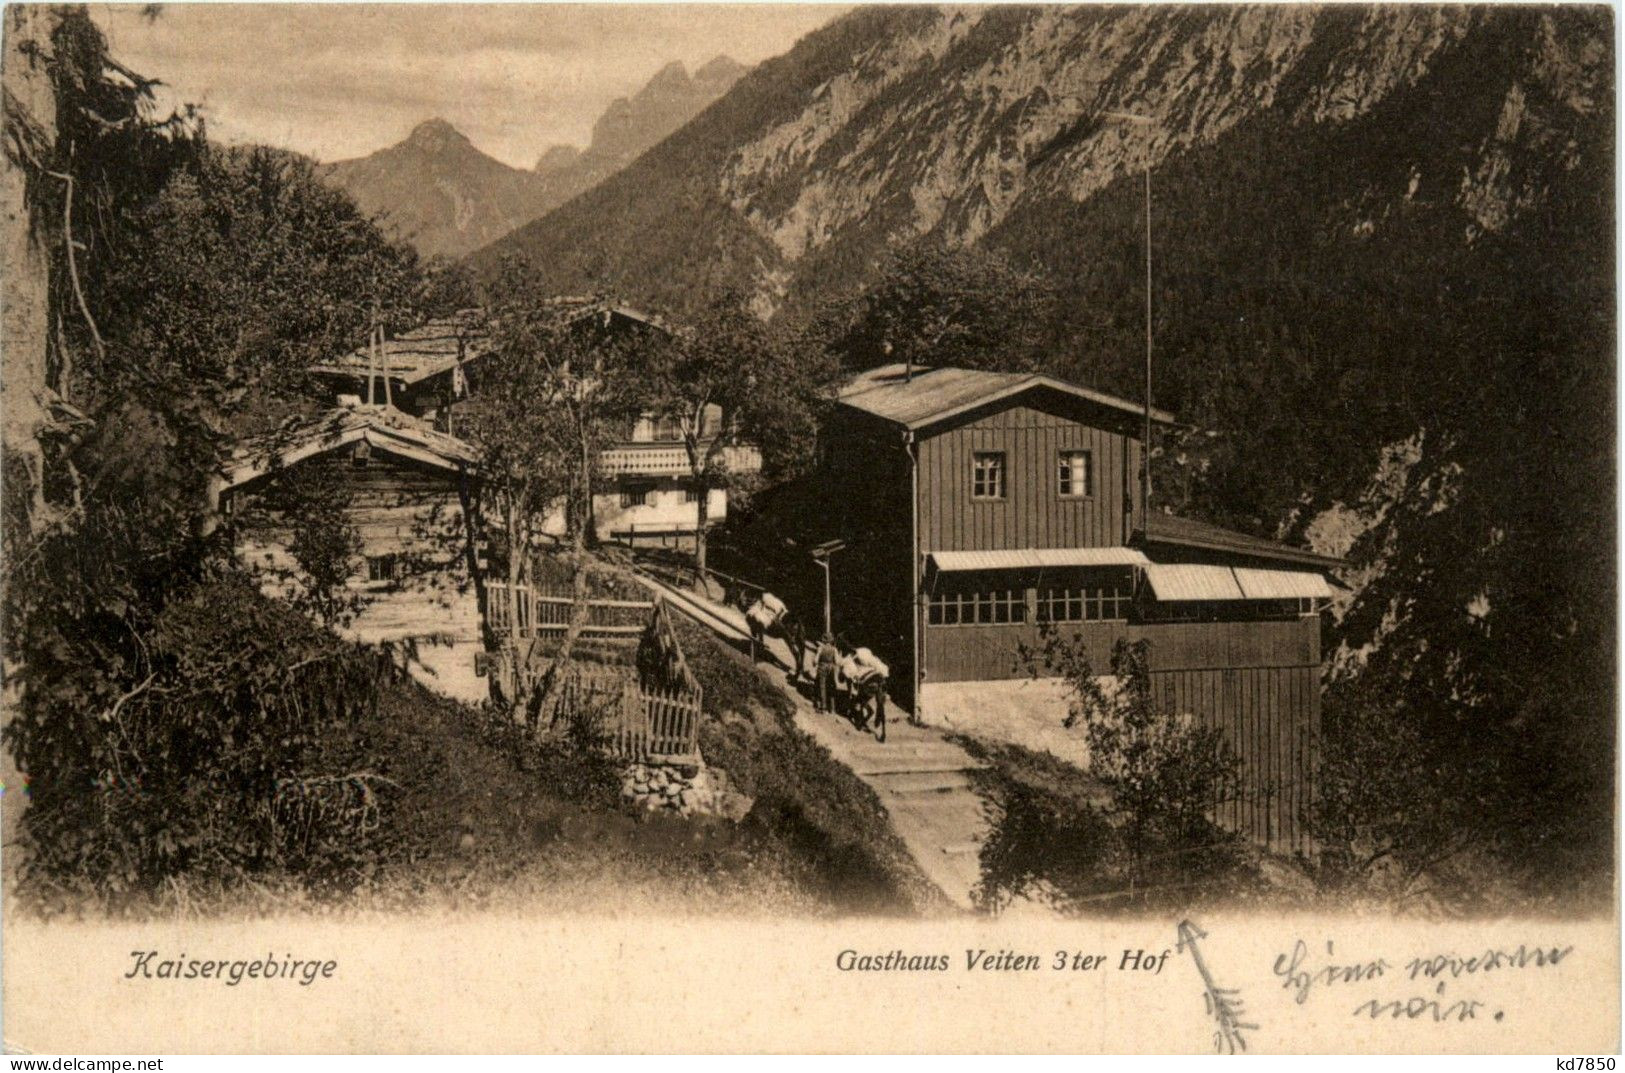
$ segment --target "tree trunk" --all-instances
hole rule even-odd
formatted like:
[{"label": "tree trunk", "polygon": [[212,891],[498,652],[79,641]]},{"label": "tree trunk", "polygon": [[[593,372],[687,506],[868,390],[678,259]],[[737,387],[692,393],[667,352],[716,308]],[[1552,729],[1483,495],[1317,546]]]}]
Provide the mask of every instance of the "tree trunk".
[{"label": "tree trunk", "polygon": [[695,476],[695,484],[697,496],[696,557],[696,567],[699,584],[703,587],[707,585],[707,539],[709,484],[705,474]]},{"label": "tree trunk", "polygon": [[0,210],[3,214],[3,279],[0,284],[0,349],[4,355],[3,370],[4,392],[0,392],[0,449],[19,465],[6,478],[27,480],[29,505],[28,530],[37,533],[52,521],[44,497],[43,453],[39,436],[49,421],[48,406],[55,392],[48,378],[47,349],[51,317],[49,243],[43,232],[48,225],[38,214],[41,193],[55,180],[43,173],[55,151],[57,104],[48,68],[53,56],[51,35],[63,18],[64,9],[48,5],[9,5],[4,12],[4,55],[0,62],[0,82],[5,100],[6,150],[0,154]]},{"label": "tree trunk", "polygon": [[508,627],[504,641],[510,670],[511,692],[510,701],[517,707],[521,702],[526,691],[521,688],[525,669],[520,666],[519,632],[520,628],[520,605],[519,588],[521,583],[523,550],[519,546],[519,506],[510,499],[505,508],[505,527],[507,531],[507,587]]},{"label": "tree trunk", "polygon": [[593,493],[592,478],[593,457],[584,429],[579,439],[580,451],[580,468],[574,490],[576,524],[571,527],[572,557],[573,561],[571,617],[554,667],[562,671],[567,669],[573,657],[573,649],[585,625],[589,609],[586,555],[589,528],[593,523],[591,506]]}]

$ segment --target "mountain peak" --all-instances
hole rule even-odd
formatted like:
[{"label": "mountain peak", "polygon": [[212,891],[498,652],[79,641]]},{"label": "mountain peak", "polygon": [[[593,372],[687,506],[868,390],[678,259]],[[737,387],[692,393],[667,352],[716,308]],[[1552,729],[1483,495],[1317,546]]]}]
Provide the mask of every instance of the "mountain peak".
[{"label": "mountain peak", "polygon": [[443,118],[435,117],[422,122],[415,126],[403,144],[431,153],[442,152],[450,149],[471,146],[469,139]]},{"label": "mountain peak", "polygon": [[643,88],[642,93],[672,89],[687,89],[691,81],[685,64],[680,61],[672,61],[660,69]]},{"label": "mountain peak", "polygon": [[721,54],[708,61],[694,72],[693,78],[694,82],[718,85],[730,85],[747,71],[748,67],[725,54]]},{"label": "mountain peak", "polygon": [[538,160],[533,169],[537,174],[546,174],[565,170],[576,165],[582,155],[583,150],[579,146],[560,144],[556,144],[545,150]]}]

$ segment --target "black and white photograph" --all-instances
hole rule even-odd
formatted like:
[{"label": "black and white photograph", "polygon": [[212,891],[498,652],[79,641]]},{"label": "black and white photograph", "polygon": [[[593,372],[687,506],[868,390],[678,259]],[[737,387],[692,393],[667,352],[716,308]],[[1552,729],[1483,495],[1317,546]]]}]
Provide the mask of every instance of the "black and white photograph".
[{"label": "black and white photograph", "polygon": [[7,4],[1,14],[0,709],[5,1048],[29,1054],[706,1052],[1613,1053],[1619,1052],[1616,10],[1599,4]]}]

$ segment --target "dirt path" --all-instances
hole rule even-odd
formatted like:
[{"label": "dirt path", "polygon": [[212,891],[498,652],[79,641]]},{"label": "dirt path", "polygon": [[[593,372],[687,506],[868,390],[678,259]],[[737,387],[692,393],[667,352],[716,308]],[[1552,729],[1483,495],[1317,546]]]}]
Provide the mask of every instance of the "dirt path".
[{"label": "dirt path", "polygon": [[[923,871],[959,908],[973,909],[972,892],[980,877],[979,854],[989,830],[989,804],[974,787],[970,774],[983,765],[936,729],[911,725],[904,711],[887,701],[887,742],[883,744],[835,714],[818,712],[804,691],[810,688],[806,682],[793,683],[788,678],[789,650],[782,642],[770,639],[766,644],[773,658],[762,663],[764,670],[795,704],[795,723],[875,791],[898,834]],[[730,641],[748,641],[749,633],[743,613],[640,574],[642,582],[696,621]]]}]

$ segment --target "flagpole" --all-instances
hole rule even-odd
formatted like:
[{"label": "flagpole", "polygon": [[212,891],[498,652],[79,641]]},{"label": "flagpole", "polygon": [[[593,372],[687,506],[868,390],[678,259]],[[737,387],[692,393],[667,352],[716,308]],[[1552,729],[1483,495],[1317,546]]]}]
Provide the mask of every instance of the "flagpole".
[{"label": "flagpole", "polygon": [[1149,517],[1152,492],[1151,473],[1152,431],[1152,379],[1153,373],[1152,272],[1151,177],[1150,127],[1154,121],[1151,117],[1136,113],[1108,111],[1104,115],[1143,126],[1142,159],[1144,178],[1145,329],[1143,460],[1142,489],[1142,532],[1149,536]]}]

